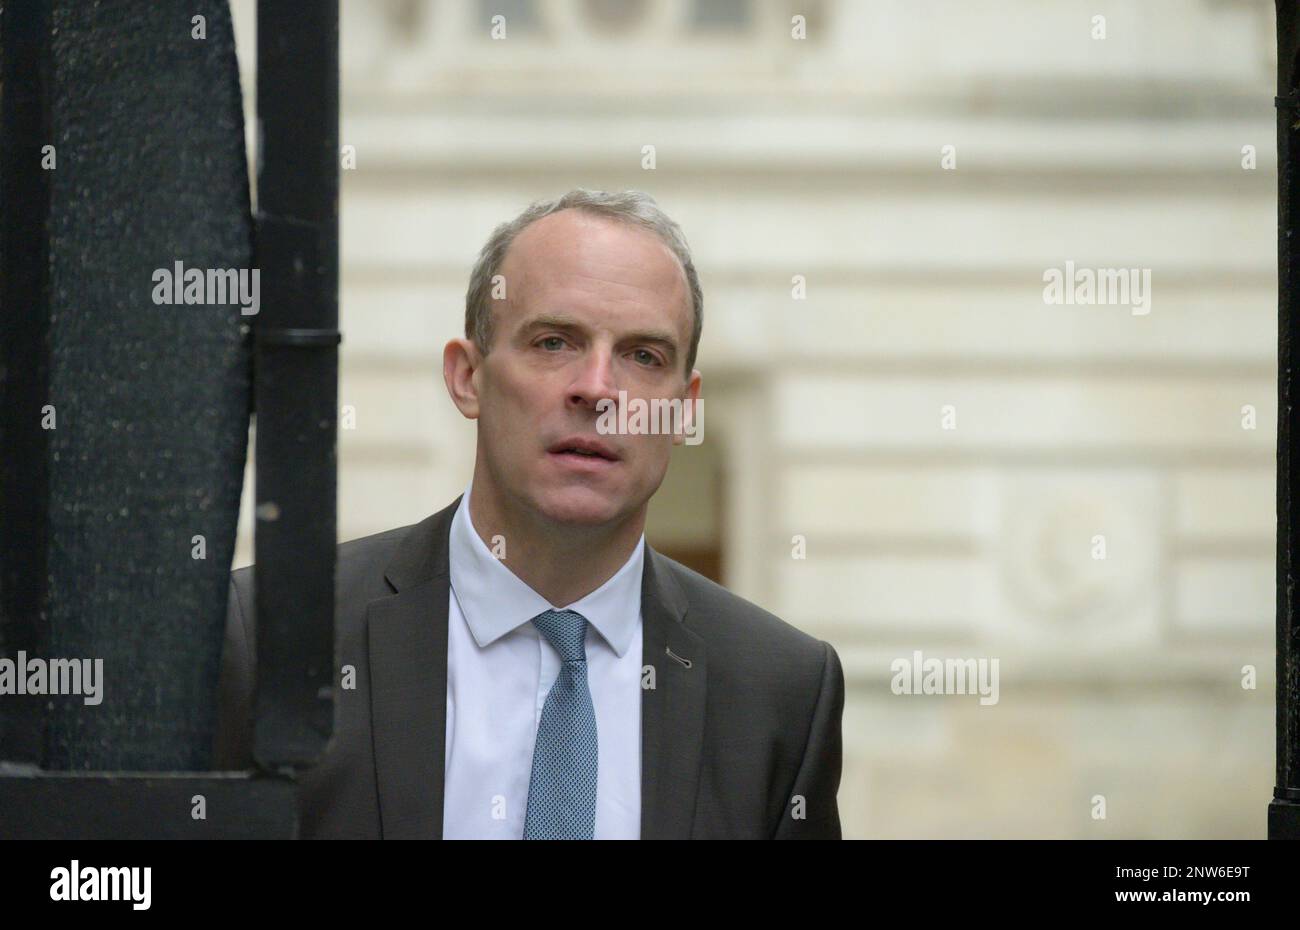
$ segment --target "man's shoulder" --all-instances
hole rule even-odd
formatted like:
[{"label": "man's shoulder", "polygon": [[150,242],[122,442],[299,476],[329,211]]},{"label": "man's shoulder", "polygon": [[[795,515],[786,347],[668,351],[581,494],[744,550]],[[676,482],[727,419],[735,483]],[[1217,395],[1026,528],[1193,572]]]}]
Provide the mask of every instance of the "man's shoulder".
[{"label": "man's shoulder", "polygon": [[790,660],[803,659],[819,668],[826,657],[826,644],[769,611],[686,566],[655,551],[656,565],[667,569],[686,597],[687,608],[683,621],[686,626],[700,634],[707,644],[716,643],[736,654],[781,655]]},{"label": "man's shoulder", "polygon": [[[826,657],[826,644],[769,611],[688,567],[651,548],[648,553],[658,571],[665,571],[685,598],[684,624],[704,638],[705,643],[721,647],[723,654],[784,656],[787,662],[809,663],[819,668]],[[377,597],[390,592],[384,579],[384,569],[391,564],[408,535],[424,524],[413,523],[340,543],[336,550],[336,588],[340,596],[348,599]],[[251,581],[252,565],[236,570],[232,575],[237,587],[244,589]]]},{"label": "man's shoulder", "polygon": [[339,571],[370,567],[378,563],[381,570],[396,552],[402,542],[419,524],[402,526],[346,541],[339,544],[336,550],[336,563]]}]

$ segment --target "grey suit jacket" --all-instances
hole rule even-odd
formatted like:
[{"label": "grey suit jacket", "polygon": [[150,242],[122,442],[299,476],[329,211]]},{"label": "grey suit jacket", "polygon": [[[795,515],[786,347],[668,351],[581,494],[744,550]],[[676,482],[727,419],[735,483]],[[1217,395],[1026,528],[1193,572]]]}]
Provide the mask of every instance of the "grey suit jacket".
[{"label": "grey suit jacket", "polygon": [[[841,838],[837,793],[841,775],[843,672],[834,649],[647,546],[642,585],[643,663],[655,668],[654,689],[642,688],[641,838]],[[335,689],[334,736],[319,763],[300,776],[300,833],[305,838],[442,838],[449,589],[448,536],[458,500],[418,524],[341,544],[337,562],[336,666],[356,668],[356,690]],[[251,568],[233,572],[214,763],[217,769],[251,768],[250,733],[255,659]]]}]

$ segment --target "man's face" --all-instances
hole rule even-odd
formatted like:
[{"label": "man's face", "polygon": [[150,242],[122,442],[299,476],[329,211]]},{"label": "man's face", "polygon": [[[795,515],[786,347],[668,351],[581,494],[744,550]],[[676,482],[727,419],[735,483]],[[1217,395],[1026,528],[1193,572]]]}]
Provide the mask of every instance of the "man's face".
[{"label": "man's face", "polygon": [[492,301],[494,328],[492,344],[472,377],[477,398],[478,450],[496,491],[510,503],[558,524],[602,525],[626,519],[645,505],[664,479],[675,438],[672,434],[601,434],[596,427],[604,399],[617,403],[622,390],[628,402],[675,398],[693,401],[699,394],[700,373],[684,371],[693,322],[686,282],[678,260],[652,233],[571,209],[547,216],[526,228],[514,241],[502,266],[507,299]]}]

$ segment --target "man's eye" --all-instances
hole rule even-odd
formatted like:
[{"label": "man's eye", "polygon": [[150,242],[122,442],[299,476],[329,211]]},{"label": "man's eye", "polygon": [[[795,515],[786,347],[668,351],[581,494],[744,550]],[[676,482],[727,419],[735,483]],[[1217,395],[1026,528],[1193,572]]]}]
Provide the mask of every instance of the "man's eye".
[{"label": "man's eye", "polygon": [[658,360],[657,356],[648,350],[642,349],[634,351],[634,357],[640,362],[647,364],[657,364]]},{"label": "man's eye", "polygon": [[544,348],[556,350],[564,346],[564,341],[561,337],[555,336],[550,336],[543,339],[538,344]]}]

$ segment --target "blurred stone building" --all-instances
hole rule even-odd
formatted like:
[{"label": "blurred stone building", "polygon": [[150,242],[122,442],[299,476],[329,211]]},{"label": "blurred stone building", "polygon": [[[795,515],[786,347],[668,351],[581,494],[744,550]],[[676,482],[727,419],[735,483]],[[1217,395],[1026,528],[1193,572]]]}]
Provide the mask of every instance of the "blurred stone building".
[{"label": "blurred stone building", "polygon": [[[686,230],[704,285],[705,442],[679,450],[650,514],[649,541],[838,648],[848,681],[841,811],[848,837],[1263,837],[1273,774],[1273,588],[1276,332],[1273,12],[1268,0],[806,0],[342,0],[343,145],[355,147],[341,190],[340,539],[414,522],[449,503],[469,479],[475,432],[445,397],[440,348],[460,331],[471,263],[492,229],[534,200],[577,187],[648,190]],[[1000,700],[983,706],[975,695],[895,695],[891,662],[923,656],[998,658]],[[1122,305],[1046,303],[1044,275],[1068,267],[1147,271],[1149,313]],[[234,2],[251,108],[253,4]],[[237,565],[252,558],[244,519]]]}]

